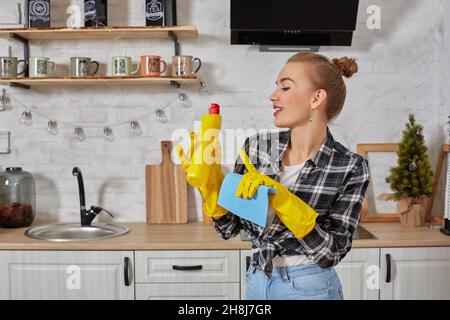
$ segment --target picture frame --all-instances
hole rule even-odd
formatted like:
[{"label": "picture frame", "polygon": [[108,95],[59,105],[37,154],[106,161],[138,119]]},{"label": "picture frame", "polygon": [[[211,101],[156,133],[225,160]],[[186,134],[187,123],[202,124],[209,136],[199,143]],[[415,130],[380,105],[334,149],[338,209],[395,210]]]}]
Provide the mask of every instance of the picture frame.
[{"label": "picture frame", "polygon": [[433,222],[437,224],[442,225],[443,223],[443,219],[434,217],[432,213],[432,210],[434,202],[435,194],[437,190],[444,165],[445,160],[446,156],[448,157],[450,153],[450,144],[443,144],[441,147],[440,153],[436,169],[435,174],[432,190],[432,194],[428,203],[427,212],[427,221]]},{"label": "picture frame", "polygon": [[[361,222],[399,222],[400,218],[396,212],[390,213],[373,213],[369,212],[370,205],[369,200],[367,193],[366,193],[361,212]],[[368,159],[369,153],[378,152],[376,153],[385,152],[397,152],[399,149],[399,143],[373,143],[371,144],[357,144],[357,153],[364,157],[364,158]],[[385,174],[388,175],[388,173]]]}]

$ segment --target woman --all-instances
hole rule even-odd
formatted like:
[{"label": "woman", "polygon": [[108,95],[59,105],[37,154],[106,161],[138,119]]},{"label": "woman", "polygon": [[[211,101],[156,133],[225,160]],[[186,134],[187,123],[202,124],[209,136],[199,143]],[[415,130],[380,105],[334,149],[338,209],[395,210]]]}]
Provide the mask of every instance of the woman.
[{"label": "woman", "polygon": [[[220,207],[217,203],[217,197],[223,177],[219,163],[212,165],[209,186],[196,186],[201,191],[204,202],[204,211],[214,219],[215,228],[225,240],[235,236],[242,230],[252,241],[252,254],[251,265],[247,273],[246,299],[343,299],[341,284],[334,268],[351,249],[352,237],[359,220],[362,204],[369,180],[367,160],[350,151],[334,140],[328,128],[328,122],[336,118],[342,110],[346,95],[346,87],[342,77],[351,77],[358,69],[355,60],[346,57],[331,60],[317,53],[301,52],[291,57],[281,71],[276,82],[277,87],[270,97],[274,109],[275,127],[290,129],[276,133],[257,134],[247,139],[237,161],[234,172],[244,175],[236,194],[245,198],[252,197],[260,184],[274,187],[278,192],[270,196],[270,205],[267,227],[263,228],[237,216]],[[189,169],[190,161],[178,147],[179,156],[185,170]],[[195,138],[192,133],[191,150],[195,148]]]}]

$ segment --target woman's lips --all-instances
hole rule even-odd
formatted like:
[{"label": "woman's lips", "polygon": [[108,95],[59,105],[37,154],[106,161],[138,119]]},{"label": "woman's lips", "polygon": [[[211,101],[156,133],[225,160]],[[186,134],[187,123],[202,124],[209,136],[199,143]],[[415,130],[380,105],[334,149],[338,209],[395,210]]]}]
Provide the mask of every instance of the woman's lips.
[{"label": "woman's lips", "polygon": [[274,117],[275,117],[281,113],[284,109],[283,107],[274,106],[274,115],[273,113]]}]

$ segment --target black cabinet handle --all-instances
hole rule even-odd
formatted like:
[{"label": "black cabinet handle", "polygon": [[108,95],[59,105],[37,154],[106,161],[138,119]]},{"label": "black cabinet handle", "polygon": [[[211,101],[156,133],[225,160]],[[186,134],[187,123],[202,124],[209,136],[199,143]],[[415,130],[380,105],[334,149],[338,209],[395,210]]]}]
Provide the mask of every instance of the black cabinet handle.
[{"label": "black cabinet handle", "polygon": [[129,257],[125,257],[124,260],[124,278],[125,286],[130,286],[129,271],[130,264],[130,260]]},{"label": "black cabinet handle", "polygon": [[248,271],[250,266],[251,261],[251,257],[250,256],[246,256],[246,271]]},{"label": "black cabinet handle", "polygon": [[390,254],[386,254],[386,283],[390,283],[391,281],[391,256]]},{"label": "black cabinet handle", "polygon": [[201,270],[203,269],[202,265],[186,266],[181,266],[173,265],[172,268],[174,270],[184,271]]}]

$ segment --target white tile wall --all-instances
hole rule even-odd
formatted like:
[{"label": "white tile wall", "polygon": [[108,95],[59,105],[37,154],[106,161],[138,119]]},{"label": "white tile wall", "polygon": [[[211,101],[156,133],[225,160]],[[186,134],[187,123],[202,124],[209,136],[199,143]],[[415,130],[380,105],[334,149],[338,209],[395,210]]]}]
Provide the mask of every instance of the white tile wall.
[{"label": "white tile wall", "polygon": [[[34,174],[37,184],[38,220],[55,219],[65,221],[78,219],[78,200],[76,179],[71,174],[73,166],[79,166],[84,173],[87,205],[98,204],[111,210],[122,221],[145,221],[145,177],[144,165],[160,161],[159,147],[161,139],[169,139],[173,130],[180,128],[193,129],[193,124],[207,109],[210,102],[219,102],[223,107],[224,128],[260,129],[273,128],[271,106],[268,99],[278,72],[291,53],[260,53],[255,46],[229,46],[229,0],[179,0],[179,23],[196,25],[200,33],[200,38],[182,42],[182,53],[200,57],[205,62],[200,74],[210,87],[210,95],[201,94],[197,87],[185,88],[191,103],[189,109],[176,102],[166,111],[170,121],[166,124],[158,123],[152,116],[141,123],[144,134],[139,137],[131,136],[126,127],[114,128],[116,139],[113,143],[103,140],[101,129],[85,129],[86,141],[80,142],[73,138],[72,129],[61,126],[59,136],[50,136],[46,130],[46,120],[35,115],[33,127],[25,127],[19,119],[23,109],[19,101],[59,121],[99,125],[111,124],[127,120],[146,113],[174,95],[177,91],[168,87],[149,87],[113,86],[34,88],[28,91],[14,88],[6,88],[12,99],[12,109],[0,113],[0,131],[12,131],[12,155],[0,155],[0,169],[10,166],[21,166]],[[357,27],[352,48],[322,48],[322,52],[333,57],[346,55],[358,57],[360,72],[348,82],[348,97],[343,113],[330,127],[339,141],[355,151],[357,143],[396,142],[400,138],[408,113],[413,112],[425,128],[425,134],[433,164],[436,163],[440,144],[445,142],[444,124],[449,113],[449,66],[447,57],[450,47],[450,28],[445,18],[450,12],[450,7],[445,0],[361,0]],[[173,46],[169,41],[155,40],[98,40],[78,41],[48,41],[34,42],[31,47],[31,55],[48,56],[59,64],[58,73],[65,74],[70,56],[86,55],[102,62],[102,72],[109,72],[111,56],[127,54],[137,59],[144,54],[158,54],[169,60],[173,53]],[[144,0],[110,0],[110,25],[144,25],[141,10]],[[64,26],[66,17],[64,12],[68,4],[82,4],[80,0],[51,0],[55,26]],[[373,4],[381,6],[382,30],[370,30],[366,29],[367,7]],[[201,206],[199,194],[189,188],[189,202],[190,220],[201,218]],[[0,55],[6,55],[8,45],[13,44],[13,54],[21,56],[21,46],[7,40],[0,40]],[[436,213],[443,210],[443,196],[440,190],[435,207]],[[11,0],[0,0],[2,6]]]}]

